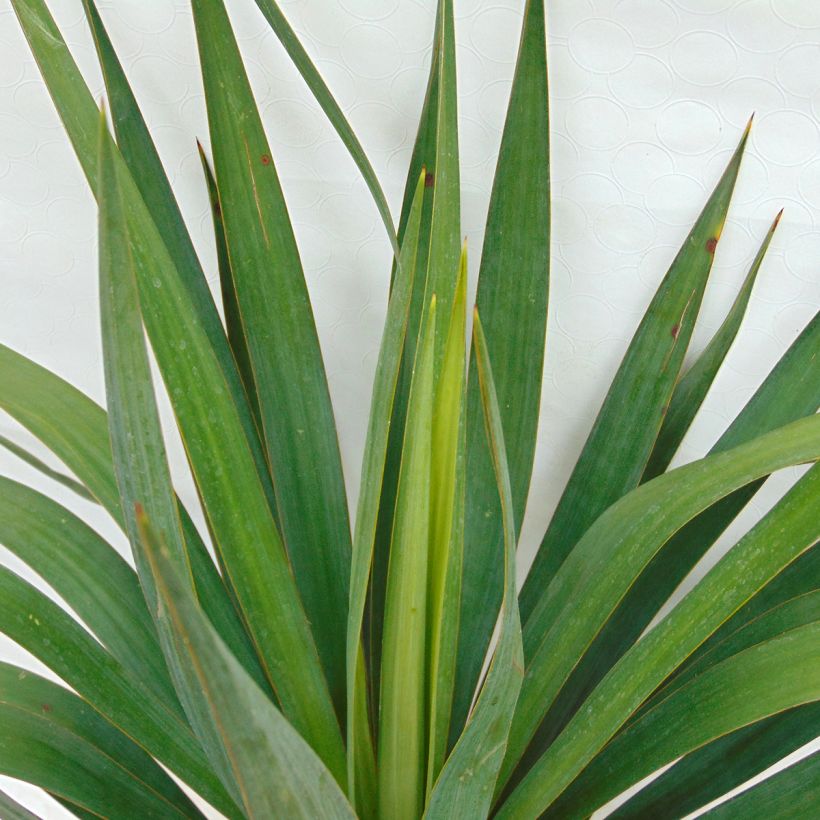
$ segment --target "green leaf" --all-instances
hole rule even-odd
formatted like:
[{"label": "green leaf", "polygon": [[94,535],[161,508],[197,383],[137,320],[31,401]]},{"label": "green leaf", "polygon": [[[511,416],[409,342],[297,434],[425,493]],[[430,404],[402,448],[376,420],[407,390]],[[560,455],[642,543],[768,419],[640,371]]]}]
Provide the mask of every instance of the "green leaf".
[{"label": "green leaf", "polygon": [[[508,458],[516,533],[521,525],[531,477],[539,412],[544,357],[549,278],[550,213],[549,122],[545,13],[543,0],[527,0],[515,72],[489,208],[478,284],[477,303],[486,332],[490,357],[495,364],[495,380]],[[467,474],[464,571],[458,647],[458,666],[451,743],[459,734],[474,694],[502,597],[503,531],[495,477],[484,430],[476,365],[473,357],[468,385],[467,424]]]},{"label": "green leaf", "polygon": [[[0,344],[0,377],[6,389],[0,392],[0,406],[37,437],[79,477],[83,484],[124,529],[124,519],[114,472],[106,412],[83,393],[48,370]],[[197,587],[197,593],[213,624],[258,681],[265,679],[244,627],[239,620],[223,584],[199,535],[184,506],[180,503],[179,508]]]},{"label": "green leaf", "polygon": [[[761,476],[787,466],[817,459],[820,454],[820,418],[812,415],[724,453],[716,454],[669,472],[633,490],[607,510],[588,531],[556,575],[523,631],[527,672],[513,725],[503,781],[516,764],[566,679],[640,573],[668,539],[688,521],[721,498]],[[795,516],[796,527],[805,526],[806,511],[793,511],[791,503],[782,502],[783,514]],[[816,492],[820,470],[815,470],[800,485],[802,493]],[[627,698],[619,697],[613,708],[625,705]],[[732,613],[733,607],[719,619],[713,629]],[[761,583],[738,601],[738,605],[757,590]],[[671,669],[648,689],[645,698]],[[808,524],[813,532],[818,524],[816,520]],[[533,771],[542,767],[543,756]],[[547,753],[552,758],[555,743]]]},{"label": "green leaf", "polygon": [[426,695],[426,628],[428,553],[430,533],[431,438],[434,395],[434,373],[436,300],[434,296],[425,315],[422,340],[417,350],[407,416],[387,581],[382,659],[378,746],[379,802],[380,815],[398,819],[419,817],[423,806],[426,744],[425,719]]},{"label": "green leaf", "polygon": [[426,794],[430,793],[448,752],[448,741],[456,667],[463,556],[465,475],[465,435],[466,361],[467,257],[466,243],[462,252],[458,282],[452,307],[441,369],[435,389],[432,434],[430,549],[429,554],[427,619],[429,728]]},{"label": "green leaf", "polygon": [[646,481],[664,472],[675,454],[709,390],[742,324],[757,276],[782,215],[781,209],[763,241],[735,300],[723,323],[695,362],[675,386],[662,426],[641,480]]},{"label": "green leaf", "polygon": [[275,0],[256,0],[258,6],[332,125],[358,167],[373,198],[386,230],[397,260],[400,254],[400,247],[387,200],[371,164],[343,112],[290,25]]},{"label": "green leaf", "polygon": [[474,345],[487,431],[496,476],[504,523],[504,587],[499,638],[481,692],[464,730],[446,763],[434,787],[426,813],[425,818],[487,817],[492,803],[492,793],[503,759],[513,714],[523,678],[523,652],[520,620],[517,607],[515,561],[516,534],[513,513],[511,484],[507,464],[501,417],[487,346],[477,310],[474,319]]},{"label": "green leaf", "polygon": [[717,243],[723,227],[749,132],[748,126],[723,175],[657,291],[631,342],[553,516],[520,595],[522,620],[527,623],[555,573],[579,540],[598,517],[617,500],[638,485],[660,429],[696,321]]},{"label": "green leaf", "polygon": [[[403,242],[419,175],[426,175],[416,266],[405,345],[393,411],[381,499],[368,609],[367,637],[372,701],[378,701],[385,591],[397,489],[413,365],[425,307],[434,292],[439,304],[437,356],[443,355],[443,341],[457,275],[461,241],[459,221],[460,188],[458,158],[454,16],[452,0],[439,0],[438,5],[429,82],[407,180],[398,237]],[[428,285],[433,263],[446,266],[436,274],[444,290],[440,291]],[[443,83],[450,87],[440,92]]]},{"label": "green leaf", "polygon": [[106,817],[158,817],[179,816],[202,818],[201,814],[182,791],[151,757],[71,692],[35,674],[5,663],[0,663],[0,709],[4,713],[0,725],[0,766],[5,774],[10,774],[9,767],[15,767],[14,776],[40,786],[60,798],[69,800]]},{"label": "green leaf", "polygon": [[347,620],[351,543],[345,488],[332,407],[307,288],[288,213],[270,149],[223,2],[195,0],[193,5],[216,176],[233,279],[256,384],[269,463],[273,475],[282,534],[337,711],[344,716],[345,682],[345,649],[342,631]]},{"label": "green leaf", "polygon": [[215,632],[196,603],[185,580],[178,572],[169,550],[157,541],[144,514],[139,523],[145,549],[153,571],[158,594],[169,621],[176,650],[181,660],[180,673],[186,676],[188,689],[200,688],[203,697],[194,704],[198,710],[197,722],[218,745],[207,744],[212,763],[225,781],[235,783],[234,792],[248,817],[338,818],[353,819],[354,815],[334,777],[311,748],[245,672]]},{"label": "green leaf", "polygon": [[36,657],[69,685],[93,708],[198,792],[216,808],[229,817],[238,817],[237,809],[213,773],[195,738],[182,717],[159,701],[141,679],[132,677],[97,641],[66,613],[32,586],[5,568],[0,567],[0,631]]},{"label": "green leaf", "polygon": [[[546,817],[586,816],[633,784],[680,756],[732,731],[799,705],[820,700],[820,666],[816,662],[816,650],[820,636],[820,622],[815,622],[748,649],[716,665],[665,700],[613,740],[551,807]],[[555,778],[540,782],[534,776],[525,780],[497,817],[504,818],[540,815],[560,792]]]},{"label": "green leaf", "polygon": [[780,820],[801,820],[815,812],[820,801],[820,752],[816,752],[806,758],[774,774],[703,815],[711,820],[753,820],[776,817]]},{"label": "green leaf", "polygon": [[820,711],[820,703],[816,702],[797,707],[721,737],[688,754],[610,815],[618,820],[629,818],[652,820],[675,820],[697,810],[762,772],[816,737]]},{"label": "green leaf", "polygon": [[[143,201],[138,219],[143,222],[152,222],[163,244],[167,241],[187,309],[199,322],[218,362],[238,415],[271,509],[276,505],[262,449],[242,387],[241,381],[214,303],[198,262],[191,254],[190,241],[184,234],[184,226],[176,220],[177,207],[163,179],[149,174],[146,168],[162,170],[154,148],[110,44],[99,25],[95,27],[104,69],[103,73],[115,107],[114,118],[121,121],[117,133],[123,144],[134,175],[141,178],[140,184],[149,191],[150,209]],[[97,193],[99,111],[93,97],[43,0],[13,0],[12,5],[93,193]],[[142,200],[142,191],[134,184],[133,198]],[[161,227],[156,223],[161,213]]]},{"label": "green leaf", "polygon": [[0,445],[45,476],[55,481],[76,494],[85,500],[96,501],[85,486],[71,477],[52,468],[21,446],[4,436],[0,435]]},{"label": "green leaf", "polygon": [[[372,394],[368,427],[363,458],[353,546],[346,651],[348,698],[347,703],[347,741],[349,792],[353,793],[355,778],[355,761],[358,755],[355,707],[359,697],[367,699],[367,692],[358,693],[358,686],[366,687],[366,680],[362,677],[357,680],[357,669],[361,655],[361,635],[375,540],[379,506],[393,405],[407,326],[416,262],[424,185],[423,173],[418,180],[412,218],[404,235],[396,280],[390,296]],[[371,731],[367,728],[362,734],[366,739]]]},{"label": "green leaf", "polygon": [[10,479],[0,477],[0,542],[44,579],[66,602],[118,661],[135,677],[146,683],[164,703],[182,715],[136,574],[111,546],[71,512],[40,493]]},{"label": "green leaf", "polygon": [[41,820],[39,818],[4,792],[0,790],[0,811],[2,811],[2,816],[8,820]]},{"label": "green leaf", "polygon": [[[627,648],[637,639],[679,584],[760,487],[761,479],[737,490],[697,516],[670,539],[637,579],[568,680],[540,727],[524,759],[524,766],[528,766],[543,753],[596,685]],[[794,342],[754,395],[711,450],[716,453],[746,442],[759,435],[815,412],[820,402],[820,361],[815,353],[820,342],[820,315],[818,313]]]},{"label": "green leaf", "polygon": [[201,143],[197,142],[197,147],[207,186],[215,237],[221,294],[228,340],[236,361],[258,428],[262,430],[262,424],[258,397],[253,370],[242,323],[227,244],[224,224],[216,181]]}]

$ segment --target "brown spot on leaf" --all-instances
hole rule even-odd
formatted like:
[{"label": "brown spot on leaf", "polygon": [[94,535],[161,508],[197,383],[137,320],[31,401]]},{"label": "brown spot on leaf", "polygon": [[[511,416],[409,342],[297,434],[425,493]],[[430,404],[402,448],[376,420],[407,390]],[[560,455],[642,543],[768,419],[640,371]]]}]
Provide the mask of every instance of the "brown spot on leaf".
[{"label": "brown spot on leaf", "polygon": [[680,324],[676,324],[672,327],[671,331],[671,335],[673,339],[677,339],[680,329]]},{"label": "brown spot on leaf", "polygon": [[41,708],[44,713],[48,713],[52,711],[52,707],[51,705],[47,703],[43,703],[42,705],[41,703]]},{"label": "brown spot on leaf", "polygon": [[425,176],[425,187],[430,188],[434,187],[435,177],[434,173],[428,171]]},{"label": "brown spot on leaf", "polygon": [[714,254],[716,249],[718,240],[714,237],[710,237],[707,241],[705,246],[708,253]]},{"label": "brown spot on leaf", "polygon": [[271,164],[271,159],[270,155],[264,153],[261,157],[261,161],[263,165],[267,165],[266,166]]}]

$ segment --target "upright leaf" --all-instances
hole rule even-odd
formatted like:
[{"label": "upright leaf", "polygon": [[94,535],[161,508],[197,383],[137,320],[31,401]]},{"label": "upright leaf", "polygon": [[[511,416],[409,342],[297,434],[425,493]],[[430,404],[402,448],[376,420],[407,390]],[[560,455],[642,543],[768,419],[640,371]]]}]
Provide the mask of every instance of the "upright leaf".
[{"label": "upright leaf", "polygon": [[406,425],[387,580],[382,658],[378,745],[379,803],[380,815],[398,820],[416,818],[421,814],[425,786],[426,631],[428,554],[430,523],[431,440],[434,393],[434,372],[436,301],[434,296],[425,315],[422,340],[417,350]]},{"label": "upright leaf", "polygon": [[760,247],[736,298],[723,323],[694,363],[675,386],[662,426],[642,478],[646,481],[664,472],[670,463],[700,407],[731,346],[741,326],[757,276],[782,215],[782,210],[778,214]]},{"label": "upright leaf", "polygon": [[520,596],[522,619],[526,623],[555,573],[587,529],[607,508],[639,483],[660,428],[694,327],[719,238],[723,227],[749,132],[748,126],[723,175],[657,291],[627,350],[543,539]]},{"label": "upright leaf", "polygon": [[[521,526],[530,482],[538,421],[544,358],[549,276],[550,220],[549,114],[544,0],[527,0],[514,78],[490,202],[479,276],[477,303],[486,332],[490,358],[495,364],[495,380],[508,459],[516,534]],[[502,593],[502,523],[492,462],[484,431],[475,357],[472,358],[468,392],[467,419],[467,472],[464,573],[459,629],[457,677],[451,743],[457,737],[470,706],[490,639]]]},{"label": "upright leaf", "polygon": [[194,0],[193,7],[208,114],[217,184],[236,294],[256,383],[265,443],[273,477],[282,534],[338,713],[344,715],[345,661],[343,627],[347,619],[351,542],[343,474],[330,397],[306,284],[288,212],[268,143],[223,1]]},{"label": "upright leaf", "polygon": [[[402,242],[408,227],[414,194],[420,174],[425,174],[425,186],[416,266],[404,352],[393,411],[381,499],[368,609],[367,640],[373,701],[378,699],[386,578],[411,378],[424,310],[434,292],[439,302],[437,355],[443,355],[443,339],[457,273],[461,240],[459,217],[460,190],[458,157],[454,13],[452,0],[439,0],[428,86],[407,179],[398,237]],[[433,262],[442,268],[436,274],[441,291],[427,284]],[[441,92],[442,84],[449,87]]]},{"label": "upright leaf", "polygon": [[428,571],[428,673],[429,748],[427,763],[427,795],[432,788],[446,757],[455,677],[463,556],[465,471],[465,428],[464,419],[466,374],[467,252],[464,244],[456,293],[451,312],[441,371],[436,385],[432,432],[430,549]]},{"label": "upright leaf", "polygon": [[491,807],[493,790],[503,758],[511,723],[523,676],[523,648],[516,596],[515,553],[516,536],[513,515],[511,486],[507,465],[500,411],[487,346],[477,311],[474,320],[474,346],[488,437],[497,478],[504,523],[504,589],[499,637],[481,692],[464,730],[445,765],[431,795],[425,818],[487,817]]},{"label": "upright leaf", "polygon": [[[347,673],[347,741],[349,793],[353,794],[355,778],[355,763],[358,755],[355,704],[359,698],[367,700],[367,691],[358,692],[358,686],[367,687],[364,676],[356,677],[361,655],[361,637],[368,585],[371,570],[379,506],[393,405],[406,333],[415,269],[424,186],[424,173],[418,180],[411,220],[403,239],[396,280],[390,295],[372,393],[369,420],[364,452],[353,546],[346,651]],[[370,733],[369,725],[362,732],[366,738]]]},{"label": "upright leaf", "polygon": [[233,791],[248,817],[338,818],[353,820],[354,815],[333,775],[305,740],[282,715],[242,668],[215,632],[195,602],[186,581],[180,576],[169,551],[156,540],[145,517],[140,517],[140,528],[162,606],[167,615],[176,649],[181,660],[180,671],[187,679],[189,689],[199,688],[204,696],[196,703],[198,724],[207,727],[207,733],[219,744],[217,748],[209,744],[212,764],[226,782],[234,784]]}]

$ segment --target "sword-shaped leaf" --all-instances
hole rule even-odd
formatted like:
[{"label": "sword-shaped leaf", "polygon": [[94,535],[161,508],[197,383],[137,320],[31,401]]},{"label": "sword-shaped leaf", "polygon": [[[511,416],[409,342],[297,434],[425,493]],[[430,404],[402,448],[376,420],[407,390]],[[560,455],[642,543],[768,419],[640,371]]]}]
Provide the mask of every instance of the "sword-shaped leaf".
[{"label": "sword-shaped leaf", "polygon": [[646,481],[664,472],[667,468],[697,413],[741,327],[757,276],[782,215],[782,210],[777,216],[759,249],[736,298],[722,324],[698,358],[675,386],[662,426],[641,480]]},{"label": "sword-shaped leaf", "polygon": [[436,301],[434,296],[425,315],[421,342],[417,349],[407,416],[387,579],[380,686],[378,753],[378,791],[380,815],[398,820],[417,818],[423,808],[427,743],[426,722],[426,629],[428,558],[430,531],[431,444],[434,400],[434,373]]},{"label": "sword-shaped leaf", "polygon": [[628,348],[554,514],[529,573],[520,596],[522,620],[526,624],[555,573],[589,527],[614,502],[638,485],[660,429],[694,327],[749,133],[750,122],[720,180],[658,289]]},{"label": "sword-shaped leaf", "polygon": [[193,8],[209,122],[216,180],[233,280],[256,385],[266,448],[274,482],[280,528],[337,712],[344,716],[345,662],[344,627],[347,621],[351,540],[342,467],[331,402],[307,288],[283,193],[234,34],[222,0],[193,0]]},{"label": "sword-shaped leaf", "polygon": [[[556,575],[523,631],[527,671],[511,733],[504,779],[508,777],[567,678],[639,574],[675,532],[688,521],[726,495],[760,477],[787,466],[815,460],[820,456],[820,418],[812,415],[723,453],[715,454],[667,473],[627,494],[596,521]],[[820,483],[820,470],[814,470],[792,495],[811,498]],[[792,511],[793,503],[781,502],[781,509],[795,515],[798,534],[807,511]],[[704,638],[734,611],[734,607],[723,615],[703,637]],[[643,696],[644,698],[678,664],[674,664]],[[760,583],[738,601],[738,605],[764,584]],[[628,702],[624,696],[611,706],[614,710]],[[798,536],[795,543],[807,549],[813,541],[804,544]],[[813,533],[819,522],[813,519],[808,526]],[[640,642],[631,652],[645,651]],[[614,669],[622,668],[628,654]],[[555,743],[546,754],[552,757]],[[543,755],[534,769],[541,768]],[[696,647],[696,643],[680,660]]]},{"label": "sword-shaped leaf", "polygon": [[[550,213],[549,122],[545,15],[544,0],[527,0],[515,72],[489,208],[478,283],[477,304],[486,332],[490,358],[495,364],[495,380],[508,459],[516,534],[521,526],[531,476],[539,412],[544,355],[549,281]],[[468,383],[467,416],[467,474],[464,573],[459,621],[458,664],[451,742],[455,741],[471,704],[497,614],[503,588],[502,570],[503,532],[495,478],[485,432],[474,356]]]},{"label": "sword-shaped leaf", "polygon": [[[0,708],[12,722],[0,721],[0,755],[3,772],[40,786],[58,798],[70,801],[102,816],[128,816],[162,817],[166,816],[200,818],[204,817],[173,781],[147,753],[75,695],[66,689],[35,674],[11,665],[0,663]],[[0,815],[5,818],[14,816],[5,813],[0,803]]]},{"label": "sword-shaped leaf", "polygon": [[728,733],[799,705],[820,700],[820,665],[816,663],[817,646],[820,639],[820,621],[791,631],[742,652],[713,667],[664,701],[612,741],[559,798],[563,771],[539,782],[535,773],[525,780],[497,816],[506,820],[512,817],[537,816],[549,807],[546,817],[587,816],[631,785],[682,755]]},{"label": "sword-shaped leaf", "polygon": [[310,746],[251,679],[218,636],[195,601],[186,580],[179,573],[168,549],[155,538],[145,515],[140,514],[140,527],[145,549],[154,574],[157,591],[171,627],[172,638],[180,661],[180,673],[186,677],[189,689],[200,688],[203,697],[197,701],[197,722],[219,746],[208,750],[211,763],[226,783],[233,783],[232,791],[248,817],[326,818],[336,820],[352,820],[355,816],[333,775]]},{"label": "sword-shaped leaf", "polygon": [[501,504],[504,526],[504,586],[499,637],[485,680],[475,706],[462,733],[437,780],[424,816],[429,820],[462,817],[480,818],[488,816],[492,802],[492,794],[503,758],[511,723],[523,676],[523,648],[516,594],[515,555],[516,539],[510,479],[507,464],[500,409],[495,389],[489,354],[477,310],[474,317],[474,345],[486,426]]}]

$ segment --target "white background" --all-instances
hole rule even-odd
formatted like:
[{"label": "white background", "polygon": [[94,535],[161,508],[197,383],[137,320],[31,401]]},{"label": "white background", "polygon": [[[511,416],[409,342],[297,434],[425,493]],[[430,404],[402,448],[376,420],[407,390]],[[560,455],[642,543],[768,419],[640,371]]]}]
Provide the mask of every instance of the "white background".
[{"label": "white background", "polygon": [[[522,556],[529,560],[637,321],[733,149],[752,110],[757,117],[692,348],[698,351],[719,323],[772,219],[781,206],[786,211],[755,291],[744,328],[677,460],[697,458],[706,452],[820,304],[820,5],[812,0],[549,0],[554,230],[550,317],[539,446]],[[351,499],[355,500],[370,385],[385,307],[390,254],[380,223],[358,174],[251,0],[230,0],[229,7],[269,133],[301,248],[329,373]],[[7,2],[0,0],[0,340],[63,375],[103,403],[95,269],[94,204]],[[435,0],[284,0],[282,5],[351,120],[382,179],[396,217],[424,91],[435,8]],[[149,121],[213,286],[216,272],[207,204],[193,140],[208,138],[190,11],[186,0],[100,0],[101,11]],[[492,176],[517,45],[523,0],[456,0],[464,221],[475,276]],[[103,91],[79,0],[48,0],[96,95]],[[109,521],[2,452],[0,471],[52,493],[117,540]],[[772,480],[743,522],[769,505],[794,474]],[[50,818],[63,815],[56,806],[24,786],[13,791]],[[48,458],[44,450],[8,418],[0,416],[0,430]],[[42,668],[6,641],[0,655]],[[183,463],[174,443],[175,466]]]}]

